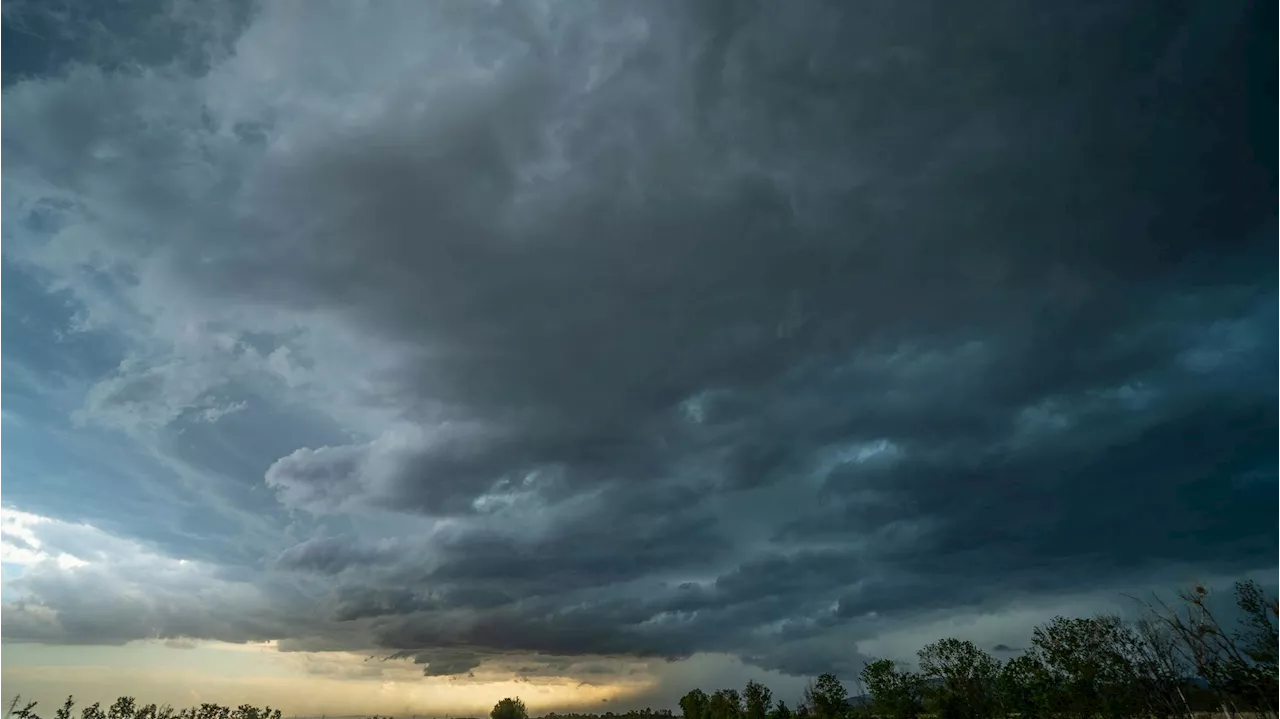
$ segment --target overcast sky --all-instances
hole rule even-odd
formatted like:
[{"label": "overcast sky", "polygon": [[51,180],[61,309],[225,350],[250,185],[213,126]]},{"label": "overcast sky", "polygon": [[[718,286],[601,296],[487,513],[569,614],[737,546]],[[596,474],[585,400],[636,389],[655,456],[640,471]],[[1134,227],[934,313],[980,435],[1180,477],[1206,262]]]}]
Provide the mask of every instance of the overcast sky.
[{"label": "overcast sky", "polygon": [[516,692],[533,708],[671,706],[681,693],[764,679],[789,700],[819,671],[853,677],[868,657],[910,658],[921,643],[949,634],[1015,648],[1047,617],[1116,608],[1123,592],[1277,574],[1276,62],[1274,5],[1233,0],[1050,2],[485,2],[17,2],[5,2],[3,40],[3,686],[52,702],[72,690],[99,701],[127,692],[168,701],[268,701],[290,712],[477,712]]}]

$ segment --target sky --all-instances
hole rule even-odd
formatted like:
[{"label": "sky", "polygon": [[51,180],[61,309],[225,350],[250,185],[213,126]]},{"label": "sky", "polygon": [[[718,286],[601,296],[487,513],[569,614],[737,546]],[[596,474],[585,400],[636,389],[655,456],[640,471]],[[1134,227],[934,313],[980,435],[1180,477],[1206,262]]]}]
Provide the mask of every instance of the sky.
[{"label": "sky", "polygon": [[1122,595],[1257,577],[1274,585],[1277,571],[1277,263],[1274,4],[1213,0],[986,2],[980,14],[953,2],[587,2],[35,2],[3,5],[2,391],[3,689],[54,704],[70,692],[90,701],[269,703],[291,714],[477,714],[516,693],[535,711],[673,706],[683,692],[763,681],[790,701],[821,671],[851,679],[870,657],[910,660],[922,643],[952,635],[1007,653],[1048,617],[1130,609]]}]

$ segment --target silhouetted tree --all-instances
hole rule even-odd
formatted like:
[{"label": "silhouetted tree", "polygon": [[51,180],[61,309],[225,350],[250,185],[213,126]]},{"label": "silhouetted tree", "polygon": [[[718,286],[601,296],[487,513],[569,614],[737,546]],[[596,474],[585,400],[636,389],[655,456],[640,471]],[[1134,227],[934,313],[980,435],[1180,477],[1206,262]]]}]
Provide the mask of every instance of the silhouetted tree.
[{"label": "silhouetted tree", "polygon": [[518,698],[505,698],[499,701],[490,712],[490,719],[528,719],[528,713],[525,704]]},{"label": "silhouetted tree", "polygon": [[135,714],[135,707],[136,703],[134,698],[130,696],[121,696],[108,708],[107,715],[107,719],[133,719]]},{"label": "silhouetted tree", "polygon": [[[83,708],[81,712],[81,719],[281,719],[281,712],[268,707],[260,708],[249,705],[241,705],[236,709],[212,703],[204,703],[199,706],[175,711],[169,704],[158,707],[154,703],[139,707],[134,697],[124,696],[118,698],[107,711],[103,711],[100,704],[96,702]],[[15,697],[6,714],[6,719],[41,719],[32,711],[35,706],[34,702],[28,704],[22,709],[16,709],[20,697]],[[55,711],[54,719],[70,719],[75,702],[73,696],[68,696],[62,706]]]},{"label": "silhouetted tree", "polygon": [[72,695],[68,695],[68,696],[64,703],[59,709],[55,711],[55,719],[71,719],[71,712],[75,703]]},{"label": "silhouetted tree", "polygon": [[38,702],[34,701],[28,702],[20,708],[17,707],[21,702],[21,696],[16,694],[7,707],[5,715],[5,719],[12,717],[15,719],[40,719],[39,715],[34,712],[34,708],[37,706]]}]

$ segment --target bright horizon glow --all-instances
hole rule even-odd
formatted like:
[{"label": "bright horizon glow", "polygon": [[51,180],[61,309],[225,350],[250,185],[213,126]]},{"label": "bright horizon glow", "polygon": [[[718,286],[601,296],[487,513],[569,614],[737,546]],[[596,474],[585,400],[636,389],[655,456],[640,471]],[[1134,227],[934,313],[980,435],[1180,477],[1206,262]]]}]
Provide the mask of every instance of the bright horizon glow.
[{"label": "bright horizon glow", "polygon": [[132,643],[121,647],[66,647],[27,645],[6,645],[1,669],[6,701],[19,692],[49,712],[71,692],[81,707],[96,701],[106,707],[119,696],[133,696],[140,702],[186,707],[208,702],[234,706],[244,703],[280,707],[286,716],[356,715],[431,716],[484,716],[502,697],[519,696],[535,714],[570,710],[599,711],[605,703],[621,702],[654,686],[651,681],[580,687],[578,680],[559,677],[520,681],[478,672],[474,678],[426,677],[410,661],[389,661],[382,668],[383,677],[355,677],[367,661],[350,653],[291,653],[275,651],[273,643],[242,645],[198,641],[193,648],[175,648],[158,641]]},{"label": "bright horizon glow", "polygon": [[[380,676],[362,676],[370,665],[367,657],[348,652],[280,652],[278,640],[238,643],[193,639],[134,641],[121,646],[71,646],[28,644],[5,644],[0,671],[7,701],[17,692],[45,707],[60,705],[67,692],[77,697],[78,707],[98,701],[105,707],[119,696],[133,696],[143,703],[169,704],[180,707],[210,702],[233,706],[245,703],[279,707],[289,715],[483,715],[502,697],[519,696],[534,710],[598,709],[601,704],[635,695],[654,686],[647,680],[592,686],[568,677],[543,677],[522,682],[481,666],[469,677],[431,677],[422,675],[422,668],[406,660],[389,660],[378,665]],[[133,542],[116,538],[89,524],[66,522],[5,506],[0,509],[0,525],[4,531],[0,552],[6,566],[17,573],[39,566],[65,571],[86,567],[103,568],[145,560],[183,571],[201,572],[201,566],[191,560],[160,557]],[[65,551],[50,551],[39,530],[50,530],[61,538],[78,535],[83,545],[102,552],[91,561]]]}]

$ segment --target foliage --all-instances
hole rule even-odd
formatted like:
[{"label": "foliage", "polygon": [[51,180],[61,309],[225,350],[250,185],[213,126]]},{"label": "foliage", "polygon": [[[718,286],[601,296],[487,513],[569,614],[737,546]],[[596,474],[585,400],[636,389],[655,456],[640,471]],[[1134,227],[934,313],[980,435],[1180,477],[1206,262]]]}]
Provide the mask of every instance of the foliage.
[{"label": "foliage", "polygon": [[1139,685],[1137,671],[1125,649],[1136,640],[1130,630],[1115,616],[1102,616],[1091,618],[1077,619],[1056,618],[1045,627],[1035,629],[1032,653],[1045,666],[1051,678],[1052,696],[1058,707],[1070,715],[1121,719],[1137,715],[1145,709],[1146,700],[1137,689]]},{"label": "foliage", "polygon": [[721,689],[712,694],[709,701],[707,719],[742,719],[743,711],[741,699],[739,693],[733,689]]},{"label": "foliage", "polygon": [[860,676],[871,697],[873,710],[876,714],[893,719],[914,719],[922,715],[924,711],[923,693],[924,686],[920,676],[915,673],[899,670],[891,660],[883,659],[866,664]]},{"label": "foliage", "polygon": [[931,680],[933,687],[927,691],[928,702],[938,719],[974,719],[995,715],[999,707],[997,682],[1000,674],[1000,663],[970,641],[947,638],[928,645],[919,651],[918,656],[921,676],[926,680]]},{"label": "foliage", "polygon": [[683,719],[706,719],[708,713],[709,697],[700,689],[693,689],[682,697],[679,702],[680,707],[682,711]]},{"label": "foliage", "polygon": [[760,683],[753,680],[747,683],[743,693],[745,719],[768,719],[772,703],[772,691]]},{"label": "foliage", "polygon": [[[125,696],[117,699],[105,712],[97,702],[82,708],[79,719],[281,719],[282,712],[269,706],[260,708],[245,704],[235,708],[206,702],[198,707],[176,710],[168,705],[150,704],[139,706],[133,697]],[[9,705],[4,719],[41,719],[35,711],[36,702],[29,702],[19,709],[20,697],[15,696]],[[71,719],[75,703],[73,697],[68,696],[62,706],[55,711],[53,719]]]},{"label": "foliage", "polygon": [[490,719],[528,719],[528,712],[526,707],[522,700],[518,698],[505,698],[499,701],[490,712]]},{"label": "foliage", "polygon": [[818,677],[816,684],[806,689],[805,699],[815,719],[840,719],[846,711],[847,693],[842,684],[834,674],[824,673]]},{"label": "foliage", "polygon": [[1002,667],[997,683],[1002,705],[1005,710],[1016,714],[1022,719],[1043,719],[1051,716],[1054,706],[1053,683],[1047,670],[1035,655],[1025,654],[1012,659]]}]

